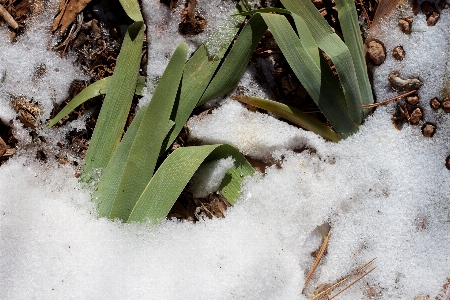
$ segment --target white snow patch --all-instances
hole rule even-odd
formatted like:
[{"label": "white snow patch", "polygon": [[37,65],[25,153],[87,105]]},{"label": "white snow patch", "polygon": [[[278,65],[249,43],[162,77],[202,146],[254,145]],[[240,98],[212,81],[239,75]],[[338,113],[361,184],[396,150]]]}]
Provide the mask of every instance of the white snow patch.
[{"label": "white snow patch", "polygon": [[[369,288],[374,289],[380,299],[411,299],[420,294],[435,298],[450,276],[449,229],[450,175],[443,163],[450,152],[450,117],[442,111],[428,111],[429,97],[441,96],[448,77],[448,61],[445,55],[448,48],[449,11],[445,10],[435,28],[425,27],[423,15],[417,16],[414,23],[416,30],[407,38],[397,29],[395,17],[382,36],[389,54],[393,46],[402,43],[408,57],[400,63],[388,57],[386,63],[374,70],[374,82],[377,99],[383,100],[395,94],[387,86],[387,76],[394,67],[406,76],[420,76],[424,83],[419,93],[426,120],[436,121],[438,130],[433,138],[423,138],[418,126],[405,126],[401,132],[394,129],[390,120],[394,104],[376,110],[355,135],[337,144],[326,142],[321,138],[266,115],[249,111],[241,104],[228,100],[210,115],[202,119],[194,118],[189,124],[192,136],[206,143],[230,143],[249,156],[268,161],[277,160],[281,167],[268,167],[264,176],[257,174],[246,181],[241,198],[223,219],[203,220],[195,224],[167,220],[157,228],[146,224],[122,224],[98,218],[88,190],[82,188],[69,167],[59,166],[52,158],[45,164],[37,163],[32,152],[16,155],[0,168],[0,288],[5,299],[106,299],[234,299],[308,299],[301,292],[306,275],[314,260],[309,254],[320,246],[321,240],[316,227],[326,222],[332,226],[330,245],[309,286],[307,293],[322,283],[332,283],[376,256],[376,270],[342,294],[341,299],[366,299]],[[26,83],[19,92],[34,97],[40,103],[50,101],[46,91],[55,84],[57,99],[62,99],[70,81],[77,76],[69,59],[60,60],[56,54],[42,50],[52,12],[33,31],[37,39],[21,39],[15,44],[1,46],[0,61],[9,70],[17,58],[19,68],[26,76],[12,75],[0,89],[0,116],[7,121],[15,117],[5,95],[18,89],[9,80]],[[46,65],[60,69],[61,78],[46,77],[34,88],[30,75],[43,58]],[[165,8],[156,1],[144,1],[144,9],[150,25]],[[170,49],[151,48],[155,59],[173,51],[179,42],[170,40]],[[29,133],[18,124],[15,128],[25,136]],[[7,38],[5,27],[0,29],[0,37]],[[19,48],[23,53],[21,58],[14,54]],[[60,131],[46,131],[48,137]],[[296,151],[312,147],[316,151]],[[165,62],[158,67],[162,74]],[[212,6],[223,1],[210,1]]]},{"label": "white snow patch", "polygon": [[207,195],[217,191],[226,173],[234,164],[235,160],[230,156],[230,157],[207,163],[201,166],[196,172],[190,181],[189,187],[192,192],[193,196],[197,198],[206,197]]}]

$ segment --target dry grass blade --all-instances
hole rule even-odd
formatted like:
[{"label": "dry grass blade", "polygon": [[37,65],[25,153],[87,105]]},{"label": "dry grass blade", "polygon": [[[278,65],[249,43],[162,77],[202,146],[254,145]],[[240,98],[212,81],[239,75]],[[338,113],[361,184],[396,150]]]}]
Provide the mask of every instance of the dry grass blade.
[{"label": "dry grass blade", "polygon": [[327,248],[331,232],[331,227],[326,236],[325,236],[322,244],[320,248],[316,258],[308,274],[303,287],[302,292],[303,293],[307,285],[311,279]]},{"label": "dry grass blade", "polygon": [[374,267],[362,275],[360,276],[349,284],[344,288],[334,295],[330,297],[329,296],[329,300],[333,299],[334,298],[344,291],[357,282],[374,270],[376,267],[376,266]]},{"label": "dry grass blade", "polygon": [[[354,272],[338,282],[313,297],[312,300],[318,300],[327,295],[332,291],[347,281],[352,277],[360,273],[370,265],[371,265],[376,258],[373,258],[373,259],[361,267],[354,271]],[[340,292],[346,289],[358,281],[372,271],[374,268],[365,273],[362,277],[361,277],[357,279],[353,282],[348,285],[342,290],[333,296],[331,297],[333,297],[337,296]]]}]

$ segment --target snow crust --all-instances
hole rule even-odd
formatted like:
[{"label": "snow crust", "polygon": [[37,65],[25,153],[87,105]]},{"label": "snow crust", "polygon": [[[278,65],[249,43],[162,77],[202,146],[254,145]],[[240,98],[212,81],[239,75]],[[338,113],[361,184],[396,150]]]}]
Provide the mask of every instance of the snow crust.
[{"label": "snow crust", "polygon": [[[395,129],[390,120],[395,104],[378,108],[365,122],[358,133],[337,144],[327,142],[311,133],[294,127],[272,117],[248,110],[239,103],[228,100],[209,115],[191,120],[189,124],[191,138],[207,143],[228,142],[252,158],[274,163],[263,175],[257,174],[246,181],[241,198],[223,219],[203,220],[195,224],[165,220],[158,228],[145,224],[124,224],[96,218],[95,208],[90,199],[90,191],[79,184],[70,167],[59,165],[50,158],[45,164],[36,161],[33,153],[25,152],[15,156],[0,168],[0,291],[3,299],[235,299],[308,299],[300,291],[314,259],[309,254],[320,246],[321,238],[316,226],[328,223],[332,229],[329,247],[306,292],[310,292],[323,283],[333,283],[376,256],[376,269],[341,295],[341,299],[374,299],[372,292],[379,299],[412,299],[420,295],[437,296],[450,275],[449,232],[450,171],[445,168],[445,158],[450,152],[450,117],[441,110],[436,112],[427,109],[430,97],[444,96],[442,91],[450,73],[446,54],[449,47],[449,10],[444,10],[436,27],[427,27],[423,15],[415,16],[412,35],[405,37],[396,26],[396,17],[384,24],[382,37],[389,54],[385,63],[374,70],[374,87],[379,102],[394,95],[387,85],[387,73],[396,68],[406,76],[420,76],[424,84],[419,94],[426,119],[435,122],[438,129],[433,138],[423,138],[419,127],[406,125],[401,132]],[[47,89],[55,84],[57,99],[62,99],[70,81],[78,76],[69,59],[61,59],[42,44],[48,35],[49,11],[46,23],[39,19],[30,29],[36,37],[23,38],[13,45],[2,43],[0,55],[0,67],[12,72],[0,89],[0,116],[7,121],[14,118],[6,94],[12,91],[32,95],[38,101],[48,101]],[[149,23],[154,22],[164,8],[155,1],[144,1],[144,9]],[[48,64],[49,74],[35,87],[31,78],[33,68],[41,62]],[[406,49],[406,59],[399,63],[389,57],[391,49],[399,43]],[[167,51],[152,47],[155,57],[171,53],[178,43],[169,42]],[[6,40],[6,28],[0,28],[0,36]],[[13,75],[12,65],[25,76]],[[52,72],[53,66],[60,69],[58,74]],[[212,6],[223,2],[210,1]]]}]

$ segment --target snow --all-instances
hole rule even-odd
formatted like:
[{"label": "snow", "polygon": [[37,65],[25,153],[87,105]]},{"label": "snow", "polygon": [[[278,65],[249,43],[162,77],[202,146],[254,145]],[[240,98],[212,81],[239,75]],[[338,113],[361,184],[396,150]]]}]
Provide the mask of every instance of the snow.
[{"label": "snow", "polygon": [[[356,134],[334,145],[313,134],[261,113],[248,111],[243,105],[227,98],[219,108],[200,118],[193,117],[189,123],[190,138],[205,143],[228,142],[250,157],[274,164],[262,174],[256,174],[245,182],[240,200],[227,211],[224,219],[205,219],[195,224],[169,220],[156,227],[146,224],[124,224],[96,218],[95,208],[90,199],[90,191],[78,182],[71,167],[57,164],[50,156],[47,163],[37,162],[35,153],[26,148],[31,138],[16,120],[12,127],[21,140],[19,154],[0,167],[0,290],[4,299],[235,299],[308,299],[300,293],[314,258],[309,254],[321,245],[321,237],[316,227],[327,222],[332,228],[328,250],[307,288],[307,294],[323,283],[333,283],[375,257],[376,269],[341,295],[339,299],[370,299],[369,294],[376,292],[378,299],[413,299],[418,295],[437,297],[450,274],[450,249],[449,222],[450,177],[444,161],[450,153],[450,117],[442,111],[433,111],[428,108],[430,98],[445,96],[443,89],[450,72],[445,54],[449,46],[450,13],[446,9],[435,27],[427,27],[423,15],[415,17],[412,34],[407,38],[396,28],[395,17],[382,26],[379,36],[389,53],[386,62],[374,70],[374,84],[377,100],[384,100],[394,95],[387,84],[387,76],[394,68],[406,77],[419,76],[424,83],[419,93],[421,104],[425,111],[424,120],[437,123],[437,133],[431,138],[422,137],[419,126],[405,125],[401,131],[395,130],[390,119],[395,109],[395,103],[376,109]],[[33,98],[44,106],[48,116],[51,99],[48,88],[54,86],[57,101],[64,99],[70,81],[81,76],[72,65],[73,57],[61,59],[45,45],[48,25],[43,19],[50,20],[58,1],[52,1],[49,12],[33,21],[30,31],[15,44],[3,43],[0,55],[0,66],[10,74],[0,90],[0,117],[7,122],[14,118],[7,95],[13,91]],[[144,1],[144,10],[150,25],[166,9],[155,1]],[[149,50],[155,58],[173,50],[178,41],[174,39],[164,47],[162,42]],[[49,71],[35,86],[32,79],[33,67],[44,61]],[[389,52],[399,43],[405,48],[406,57],[401,63],[392,59]],[[41,130],[52,145],[66,129]],[[219,178],[231,161],[224,160],[215,172]],[[223,1],[198,2],[200,6],[210,3],[211,7]],[[6,40],[7,30],[0,27],[0,35]],[[245,85],[253,94],[258,86]],[[163,60],[154,74],[164,69]],[[50,71],[57,67],[59,72]]]}]

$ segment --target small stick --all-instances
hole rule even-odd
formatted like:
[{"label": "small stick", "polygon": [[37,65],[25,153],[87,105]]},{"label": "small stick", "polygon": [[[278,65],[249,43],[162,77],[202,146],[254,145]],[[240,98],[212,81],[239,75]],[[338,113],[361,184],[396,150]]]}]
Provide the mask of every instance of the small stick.
[{"label": "small stick", "polygon": [[0,15],[13,29],[17,29],[19,26],[18,24],[10,14],[4,7],[4,6],[0,4]]},{"label": "small stick", "polygon": [[365,109],[370,108],[377,107],[402,98],[408,96],[417,92],[419,90],[413,90],[411,91],[398,96],[385,100],[384,101],[372,104],[367,104],[361,106]]},{"label": "small stick", "polygon": [[363,12],[367,21],[367,24],[370,29],[371,26],[371,22],[369,18],[368,14],[363,4],[363,2],[364,1],[360,0],[359,1],[363,10]]},{"label": "small stick", "polygon": [[329,240],[331,231],[331,229],[329,230],[327,235],[325,237],[323,234],[321,230],[319,225],[319,230],[324,237],[324,239],[319,251],[319,252],[309,272],[305,281],[304,286],[302,290],[302,294],[303,293],[307,285],[311,279],[319,263],[325,252],[328,245]]}]

